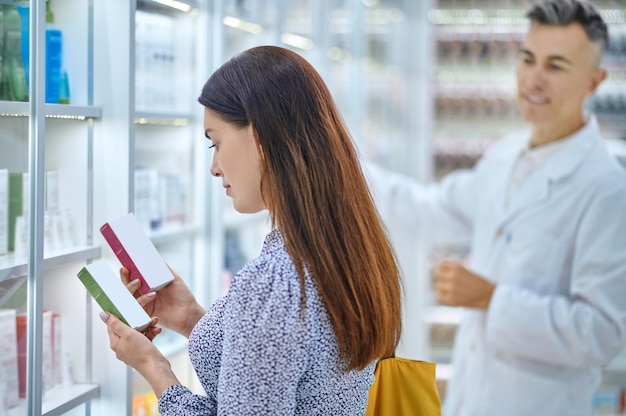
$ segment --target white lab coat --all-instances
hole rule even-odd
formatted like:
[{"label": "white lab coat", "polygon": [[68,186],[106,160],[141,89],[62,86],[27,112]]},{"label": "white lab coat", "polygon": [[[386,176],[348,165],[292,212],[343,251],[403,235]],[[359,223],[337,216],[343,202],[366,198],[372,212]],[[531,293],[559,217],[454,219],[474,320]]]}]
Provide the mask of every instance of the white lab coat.
[{"label": "white lab coat", "polygon": [[601,381],[601,367],[609,363],[626,345],[626,172],[604,148],[595,118],[591,117],[584,128],[574,134],[554,156],[530,175],[507,205],[506,198],[511,171],[529,136],[508,139],[494,145],[473,170],[453,173],[439,185],[423,186],[410,179],[369,166],[365,170],[384,221],[399,222],[415,230],[415,234],[435,241],[464,240],[471,242],[469,269],[497,284],[488,311],[465,309],[453,352],[453,376],[448,386],[444,410],[450,416],[532,416],[592,415],[592,395]]}]

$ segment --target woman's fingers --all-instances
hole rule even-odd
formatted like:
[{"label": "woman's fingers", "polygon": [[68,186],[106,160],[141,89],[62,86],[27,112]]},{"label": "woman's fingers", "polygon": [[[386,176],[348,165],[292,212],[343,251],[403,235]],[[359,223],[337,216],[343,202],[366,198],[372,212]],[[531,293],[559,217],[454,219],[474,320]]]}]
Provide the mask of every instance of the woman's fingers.
[{"label": "woman's fingers", "polygon": [[158,322],[158,317],[152,317],[150,325],[143,332],[144,335],[151,341],[153,341],[156,336],[161,333],[162,329],[160,327],[156,327],[156,326]]},{"label": "woman's fingers", "polygon": [[121,267],[120,270],[120,275],[121,279],[125,285],[127,285],[131,282],[129,270],[124,267]]},{"label": "woman's fingers", "polygon": [[136,297],[140,294],[137,292],[140,286],[140,282],[139,279],[135,279],[126,284],[127,289]]},{"label": "woman's fingers", "polygon": [[109,344],[111,349],[117,353],[117,346],[121,339],[126,337],[125,332],[126,330],[131,329],[124,324],[116,317],[112,314],[102,311],[104,312],[100,312],[100,317],[107,326],[107,330],[109,337]]},{"label": "woman's fingers", "polygon": [[132,295],[137,299],[141,294],[137,291],[140,287],[140,279],[135,279],[131,280],[129,270],[123,267],[120,270],[120,277],[122,281]]},{"label": "woman's fingers", "polygon": [[135,279],[131,280],[130,275],[128,269],[121,267],[119,272],[121,280],[133,296],[137,297],[140,294],[136,291],[140,288],[139,279]]},{"label": "woman's fingers", "polygon": [[140,296],[136,298],[138,302],[141,306],[145,308],[145,306],[154,301],[156,296],[156,292],[149,292],[144,295]]}]

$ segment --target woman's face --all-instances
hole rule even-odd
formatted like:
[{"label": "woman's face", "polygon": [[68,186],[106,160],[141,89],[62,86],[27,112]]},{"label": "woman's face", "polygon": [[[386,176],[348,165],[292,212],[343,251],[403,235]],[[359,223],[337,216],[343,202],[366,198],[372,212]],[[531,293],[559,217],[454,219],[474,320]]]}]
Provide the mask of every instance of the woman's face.
[{"label": "woman's face", "polygon": [[213,176],[220,177],[223,185],[226,190],[226,195],[232,197],[235,210],[242,213],[253,213],[258,212],[266,208],[261,194],[260,151],[251,125],[241,128],[224,120],[216,113],[205,107],[204,122],[205,135],[211,142],[213,157],[210,171]]}]

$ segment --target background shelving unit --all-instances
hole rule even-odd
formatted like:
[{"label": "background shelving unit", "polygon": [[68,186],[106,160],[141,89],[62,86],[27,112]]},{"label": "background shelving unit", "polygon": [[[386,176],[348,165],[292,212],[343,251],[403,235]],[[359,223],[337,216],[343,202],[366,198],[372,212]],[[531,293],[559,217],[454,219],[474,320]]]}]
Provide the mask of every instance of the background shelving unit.
[{"label": "background shelving unit", "polygon": [[[248,47],[269,43],[291,48],[313,63],[327,83],[364,158],[425,182],[436,181],[455,168],[470,168],[493,142],[525,127],[517,109],[515,71],[518,51],[528,26],[525,12],[532,2],[525,0],[435,0],[420,2],[398,0],[317,2],[304,0],[266,2],[262,9],[254,1],[223,1],[215,11],[222,28],[219,48],[223,60]],[[426,248],[400,226],[391,224],[389,228],[406,279],[405,330],[398,353],[405,356],[437,361],[440,392],[445,396],[445,384],[454,368],[448,362],[460,316],[457,309],[436,304],[430,274],[438,259],[452,257],[463,260],[470,249],[462,243]],[[611,27],[611,48],[605,60],[610,72],[609,79],[587,105],[598,115],[604,136],[616,155],[626,161],[624,134],[626,130],[625,86],[626,12],[623,1],[594,1]],[[260,243],[263,218],[240,220],[238,214],[229,212],[227,200],[224,211],[228,241],[226,247],[235,264],[255,253],[251,248]],[[619,359],[607,369],[607,381],[617,381],[626,387],[623,366]]]},{"label": "background shelving unit", "polygon": [[[70,22],[62,11],[57,14],[55,23],[63,32],[64,65],[69,69],[72,105],[45,103],[44,84],[47,70],[42,64],[30,67],[29,102],[0,101],[0,168],[13,173],[29,173],[20,190],[26,194],[21,213],[25,223],[23,244],[0,256],[0,308],[14,309],[17,314],[27,316],[26,333],[23,337],[25,364],[21,372],[26,395],[5,411],[10,415],[54,415],[87,413],[92,400],[100,395],[100,386],[91,380],[92,363],[89,349],[91,328],[90,315],[91,304],[75,275],[81,266],[100,256],[100,247],[93,244],[91,236],[93,183],[91,179],[93,167],[92,145],[94,125],[102,116],[101,108],[93,105],[90,67],[94,53],[89,23],[93,18],[88,2],[70,1],[65,4],[74,13]],[[45,22],[45,1],[2,2],[2,4],[4,14],[16,12],[16,5],[27,11],[30,19],[22,22],[28,37],[21,36],[29,62],[44,62]],[[47,331],[43,312],[49,310],[61,316],[55,323],[61,347],[52,353],[51,338],[42,336]],[[49,379],[47,375],[55,375],[47,357],[55,356],[54,366],[60,368],[64,358],[73,368],[73,379]],[[25,67],[20,65],[22,55],[17,60],[18,75]],[[65,237],[54,233],[62,228]],[[2,383],[4,388],[7,374],[3,373]],[[5,43],[4,54],[8,53]]]},{"label": "background shelving unit", "polygon": [[[131,191],[132,208],[166,262],[182,277],[206,307],[208,295],[203,289],[207,262],[206,249],[208,240],[204,206],[208,176],[207,159],[209,152],[205,145],[202,123],[203,111],[196,99],[208,73],[208,49],[204,39],[209,21],[205,2],[189,1],[182,2],[175,8],[152,1],[138,0],[136,4],[130,30],[134,31],[130,63],[134,96],[133,123],[130,136],[132,160]],[[193,386],[197,381],[187,356],[187,339],[165,328],[154,343],[174,364],[173,369],[183,384]],[[133,413],[154,412],[155,398],[149,386],[138,373],[132,372]]]},{"label": "background shelving unit", "polygon": [[[31,241],[45,241],[43,248],[31,243],[27,253],[0,255],[0,302],[19,309],[28,308],[28,315],[38,326],[44,309],[61,312],[64,350],[72,361],[75,385],[58,386],[43,392],[41,386],[42,340],[40,322],[29,348],[29,385],[34,386],[24,401],[8,410],[10,415],[111,414],[132,414],[135,375],[109,351],[106,333],[97,315],[98,309],[75,276],[83,264],[102,258],[116,268],[118,263],[99,234],[98,227],[108,220],[134,210],[137,198],[134,170],[137,165],[155,162],[164,175],[180,175],[166,193],[182,195],[182,212],[171,213],[162,208],[163,216],[149,223],[149,233],[167,261],[196,289],[196,276],[203,277],[206,239],[203,181],[206,153],[196,149],[203,130],[197,125],[202,115],[192,96],[199,90],[199,80],[208,74],[205,60],[198,51],[208,51],[205,24],[208,20],[204,2],[183,2],[190,6],[190,12],[176,12],[148,1],[112,2],[98,0],[57,2],[51,0],[56,24],[63,32],[63,62],[70,76],[71,105],[45,104],[40,91],[35,103],[0,101],[0,167],[15,171],[30,171],[31,188],[37,190],[31,211],[38,220],[30,228]],[[135,108],[135,44],[135,15],[138,10],[172,17],[179,25],[171,39],[184,41],[182,32],[187,31],[186,40],[199,38],[183,48],[175,44],[177,62],[161,53],[155,58],[172,65],[176,77],[162,79],[162,84],[176,81],[170,107],[160,104],[151,96],[151,107]],[[43,171],[52,170],[58,173],[58,198],[62,209],[71,207],[74,245],[60,249],[48,245],[42,224],[44,216]],[[186,364],[176,356],[185,356],[186,342],[165,335],[159,341],[159,346],[183,374]],[[1,2],[28,6],[41,23],[29,33],[31,39],[41,41],[44,30],[45,0],[26,2]],[[42,91],[43,83],[36,73],[45,73],[44,64],[30,68],[38,90]],[[42,48],[31,53],[31,62],[45,62]],[[40,130],[28,135],[33,125]]]}]

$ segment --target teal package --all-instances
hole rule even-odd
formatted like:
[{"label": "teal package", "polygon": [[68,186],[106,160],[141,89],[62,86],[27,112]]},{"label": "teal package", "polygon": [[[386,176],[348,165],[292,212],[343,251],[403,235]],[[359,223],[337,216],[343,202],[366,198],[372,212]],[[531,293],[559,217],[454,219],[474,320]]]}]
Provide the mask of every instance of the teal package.
[{"label": "teal package", "polygon": [[[50,25],[54,22],[51,13],[47,13],[46,19],[49,26],[46,29],[46,86],[45,103],[59,103],[59,99],[61,86],[62,64],[62,31]],[[27,85],[29,85],[29,13],[30,9],[26,6],[11,6],[17,8],[21,19],[21,56],[26,78]]]}]

